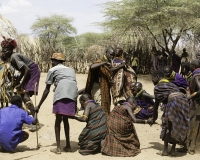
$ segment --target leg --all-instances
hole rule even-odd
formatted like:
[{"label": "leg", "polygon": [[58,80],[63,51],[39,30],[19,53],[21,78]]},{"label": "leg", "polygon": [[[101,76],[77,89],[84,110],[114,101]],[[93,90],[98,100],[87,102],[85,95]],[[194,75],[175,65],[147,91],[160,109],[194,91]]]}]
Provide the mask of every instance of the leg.
[{"label": "leg", "polygon": [[162,156],[167,156],[168,154],[168,141],[165,140],[164,143],[164,150],[162,152]]},{"label": "leg", "polygon": [[57,146],[57,151],[56,149],[57,153],[59,153],[61,152],[60,139],[60,124],[62,121],[62,115],[58,114],[56,114],[55,127],[54,125],[55,130],[55,134]]},{"label": "leg", "polygon": [[23,101],[26,106],[30,111],[32,116],[34,117],[35,112],[34,111],[34,106],[31,99],[30,100],[30,95],[29,97],[28,93],[23,93],[25,94],[21,95]]},{"label": "leg", "polygon": [[[23,101],[28,110],[30,110],[31,115],[34,117],[35,113],[34,110],[34,106],[31,99],[30,98],[29,94],[28,93],[24,93],[26,94],[21,95]],[[28,131],[35,132],[36,130],[36,125],[32,125],[32,128]],[[40,129],[39,121],[37,121],[37,129]]]},{"label": "leg", "polygon": [[66,142],[66,147],[65,145],[64,149],[66,152],[68,151],[71,151],[71,148],[69,135],[70,129],[68,119],[67,117],[63,117],[64,128],[65,132]]},{"label": "leg", "polygon": [[23,133],[22,138],[20,142],[21,143],[25,141],[29,138],[29,133],[24,131],[21,132],[23,132],[22,135]]},{"label": "leg", "polygon": [[176,144],[177,143],[173,143],[171,150],[171,156],[176,156],[175,150]]}]

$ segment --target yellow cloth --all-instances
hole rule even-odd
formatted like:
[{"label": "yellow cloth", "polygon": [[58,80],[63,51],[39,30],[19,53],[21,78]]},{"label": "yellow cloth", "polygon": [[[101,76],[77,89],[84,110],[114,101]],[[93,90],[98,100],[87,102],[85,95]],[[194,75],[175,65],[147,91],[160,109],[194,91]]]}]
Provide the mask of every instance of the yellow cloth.
[{"label": "yellow cloth", "polygon": [[132,62],[132,66],[138,66],[138,61],[139,61],[137,57],[134,57],[134,58]]}]

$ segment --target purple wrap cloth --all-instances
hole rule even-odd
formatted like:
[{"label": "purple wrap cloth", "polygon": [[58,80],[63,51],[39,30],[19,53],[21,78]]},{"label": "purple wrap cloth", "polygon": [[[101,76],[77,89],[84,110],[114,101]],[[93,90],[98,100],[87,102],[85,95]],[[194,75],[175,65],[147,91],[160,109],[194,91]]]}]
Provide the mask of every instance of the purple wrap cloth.
[{"label": "purple wrap cloth", "polygon": [[40,70],[37,64],[34,63],[29,66],[30,72],[30,74],[26,81],[22,84],[22,89],[23,89],[30,94],[31,97],[34,94],[35,86],[36,83],[36,96],[38,92],[38,91],[40,76]]},{"label": "purple wrap cloth", "polygon": [[188,86],[188,84],[185,78],[184,78],[178,73],[176,73],[175,78],[175,79],[171,81],[171,82],[175,84],[176,86],[185,88],[185,90]]},{"label": "purple wrap cloth", "polygon": [[200,73],[200,68],[198,68],[194,70],[192,74],[193,76],[199,73]]},{"label": "purple wrap cloth", "polygon": [[53,105],[53,113],[58,114],[60,114],[68,116],[74,116],[75,114],[76,102],[72,100],[67,98],[63,98],[63,99],[56,101]]},{"label": "purple wrap cloth", "polygon": [[154,101],[152,99],[148,99],[142,100],[139,98],[137,98],[137,106],[139,106],[143,109],[139,111],[136,115],[137,118],[140,119],[145,119],[143,120],[148,119],[153,115],[153,111]]}]

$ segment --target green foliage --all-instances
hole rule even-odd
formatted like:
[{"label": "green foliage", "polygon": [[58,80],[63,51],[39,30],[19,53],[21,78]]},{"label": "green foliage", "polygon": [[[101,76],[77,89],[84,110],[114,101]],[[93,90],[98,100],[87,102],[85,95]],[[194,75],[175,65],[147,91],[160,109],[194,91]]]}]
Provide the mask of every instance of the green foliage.
[{"label": "green foliage", "polygon": [[77,41],[77,42],[79,45],[80,46],[86,48],[84,47],[89,47],[93,45],[103,45],[105,42],[111,35],[110,33],[97,33],[87,32],[89,33],[85,33],[80,35],[76,37]]},{"label": "green foliage", "polygon": [[38,18],[34,24],[31,27],[32,30],[35,35],[40,38],[42,44],[46,46],[47,46],[47,48],[51,47],[53,50],[57,50],[59,48],[63,46],[63,41],[66,41],[70,39],[69,36],[75,33],[76,33],[76,29],[71,24],[73,20],[72,18],[69,18],[63,15],[58,15],[54,14],[49,17],[46,17]]},{"label": "green foliage", "polygon": [[198,27],[200,23],[200,13],[198,10],[200,7],[200,0],[189,0],[191,1],[185,0],[123,0],[119,1],[114,1],[108,2],[103,5],[105,9],[104,12],[106,18],[105,22],[101,23],[105,28],[114,31],[120,32],[122,31],[133,30],[138,27],[141,28],[152,36],[160,47],[164,49],[169,53],[173,53],[177,44],[180,39],[186,32],[190,32]]}]

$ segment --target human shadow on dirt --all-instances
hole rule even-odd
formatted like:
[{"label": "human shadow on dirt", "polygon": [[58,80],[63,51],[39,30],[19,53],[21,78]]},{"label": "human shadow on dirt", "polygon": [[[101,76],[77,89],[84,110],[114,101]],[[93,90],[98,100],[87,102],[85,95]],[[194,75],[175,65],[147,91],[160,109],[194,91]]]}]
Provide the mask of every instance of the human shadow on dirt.
[{"label": "human shadow on dirt", "polygon": [[[158,142],[150,142],[149,144],[153,145],[149,147],[148,148],[154,148],[152,149],[158,150],[158,153],[161,153],[164,147],[164,141],[163,143],[163,144],[162,144]],[[188,153],[177,152],[176,150],[176,156],[174,157],[181,157],[186,155]],[[170,152],[171,148],[170,144],[168,147],[168,151]],[[181,148],[179,146],[175,148]],[[142,149],[148,149],[146,148],[144,148]],[[171,157],[170,153],[169,156]]]},{"label": "human shadow on dirt", "polygon": [[[71,148],[71,152],[75,152],[79,149],[78,142],[72,141],[70,141]],[[66,142],[65,140],[62,140],[60,141],[62,152],[65,152],[63,149],[64,146],[65,148]],[[50,146],[55,146],[58,144],[54,143]]]},{"label": "human shadow on dirt", "polygon": [[[32,127],[32,125],[25,124],[24,123],[22,128],[25,129],[31,129]],[[45,125],[41,123],[39,124],[40,126],[39,125],[40,129]]]},{"label": "human shadow on dirt", "polygon": [[7,151],[1,148],[0,151],[0,152],[7,153],[11,153],[12,154],[20,152],[31,151],[35,151],[40,149],[38,148],[30,148],[25,145],[20,145],[18,146],[17,146],[15,150],[14,151],[14,152]]}]

